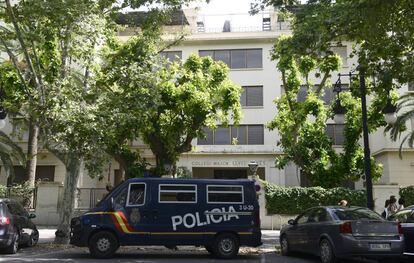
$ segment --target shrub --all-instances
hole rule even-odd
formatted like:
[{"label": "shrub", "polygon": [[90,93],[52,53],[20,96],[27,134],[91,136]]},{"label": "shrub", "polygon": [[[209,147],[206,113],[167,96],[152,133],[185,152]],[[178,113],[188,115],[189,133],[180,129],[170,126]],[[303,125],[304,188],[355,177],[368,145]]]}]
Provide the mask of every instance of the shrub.
[{"label": "shrub", "polygon": [[34,189],[29,186],[28,182],[26,182],[22,184],[15,184],[9,187],[4,186],[0,184],[0,198],[12,198],[22,203],[22,205],[27,206],[30,204],[32,195],[33,195]]},{"label": "shrub", "polygon": [[265,189],[266,209],[269,214],[298,214],[309,208],[316,206],[321,206],[336,205],[343,199],[347,200],[350,205],[355,206],[366,206],[366,195],[364,190],[353,190],[345,188],[338,188],[326,189],[319,187],[284,187],[267,183],[265,183]]},{"label": "shrub", "polygon": [[5,198],[7,193],[7,187],[3,185],[0,185],[0,198]]},{"label": "shrub", "polygon": [[407,186],[409,187],[404,187],[400,188],[399,194],[401,198],[403,198],[405,201],[405,206],[407,206],[414,205],[414,186]]}]

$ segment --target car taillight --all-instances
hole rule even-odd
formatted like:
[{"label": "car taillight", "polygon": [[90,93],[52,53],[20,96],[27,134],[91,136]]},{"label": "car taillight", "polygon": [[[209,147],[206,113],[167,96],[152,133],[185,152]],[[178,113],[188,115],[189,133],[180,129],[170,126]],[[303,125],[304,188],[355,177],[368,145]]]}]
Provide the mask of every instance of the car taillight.
[{"label": "car taillight", "polygon": [[340,233],[345,234],[352,234],[352,226],[351,222],[346,222],[341,225],[340,226]]},{"label": "car taillight", "polygon": [[403,229],[401,223],[398,223],[398,231],[400,235],[403,235]]},{"label": "car taillight", "polygon": [[10,218],[6,217],[0,217],[0,225],[9,225],[10,223]]}]

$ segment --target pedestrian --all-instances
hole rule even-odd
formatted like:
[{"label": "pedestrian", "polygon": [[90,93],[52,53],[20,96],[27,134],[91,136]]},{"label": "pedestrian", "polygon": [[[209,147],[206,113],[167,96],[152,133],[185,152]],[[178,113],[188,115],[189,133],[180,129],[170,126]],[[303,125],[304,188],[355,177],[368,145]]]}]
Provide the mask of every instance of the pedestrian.
[{"label": "pedestrian", "polygon": [[405,203],[405,200],[403,198],[399,198],[398,203],[398,210],[401,210],[405,208],[405,205],[404,207]]},{"label": "pedestrian", "polygon": [[397,212],[398,210],[397,200],[395,196],[390,196],[387,214],[387,218]]},{"label": "pedestrian", "polygon": [[347,207],[348,205],[348,204],[347,200],[343,200],[345,199],[342,200],[337,204],[342,207]]},{"label": "pedestrian", "polygon": [[390,201],[388,198],[385,202],[385,204],[384,209],[381,215],[384,219],[387,219],[388,215],[388,208]]}]

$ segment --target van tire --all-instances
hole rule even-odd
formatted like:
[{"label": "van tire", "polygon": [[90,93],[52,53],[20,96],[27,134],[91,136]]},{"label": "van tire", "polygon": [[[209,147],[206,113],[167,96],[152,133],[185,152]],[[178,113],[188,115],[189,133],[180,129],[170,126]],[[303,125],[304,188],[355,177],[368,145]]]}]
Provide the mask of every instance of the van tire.
[{"label": "van tire", "polygon": [[89,240],[89,245],[88,245],[91,255],[96,258],[101,258],[101,259],[114,257],[113,256],[119,247],[119,243],[116,236],[111,232],[107,231],[100,231],[94,234],[93,234]]},{"label": "van tire", "polygon": [[231,233],[224,233],[217,236],[212,247],[213,253],[216,257],[223,259],[231,259],[237,256],[239,249],[239,240],[237,236]]}]

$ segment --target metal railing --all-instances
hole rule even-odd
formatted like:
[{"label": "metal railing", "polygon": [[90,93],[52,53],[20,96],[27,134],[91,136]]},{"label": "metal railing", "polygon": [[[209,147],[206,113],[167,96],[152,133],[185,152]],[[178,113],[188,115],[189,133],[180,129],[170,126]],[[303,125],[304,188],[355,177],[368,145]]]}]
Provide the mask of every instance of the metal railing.
[{"label": "metal railing", "polygon": [[89,209],[95,207],[98,202],[103,199],[108,192],[105,188],[78,188],[77,191],[77,195],[75,204],[75,208],[78,209]]},{"label": "metal railing", "polygon": [[33,210],[36,209],[37,199],[37,187],[33,188],[32,190],[33,196],[32,198],[28,197],[26,192],[23,196],[21,193],[16,192],[16,189],[13,187],[7,187],[6,189],[4,198],[14,199],[15,200],[19,202],[27,209]]}]

